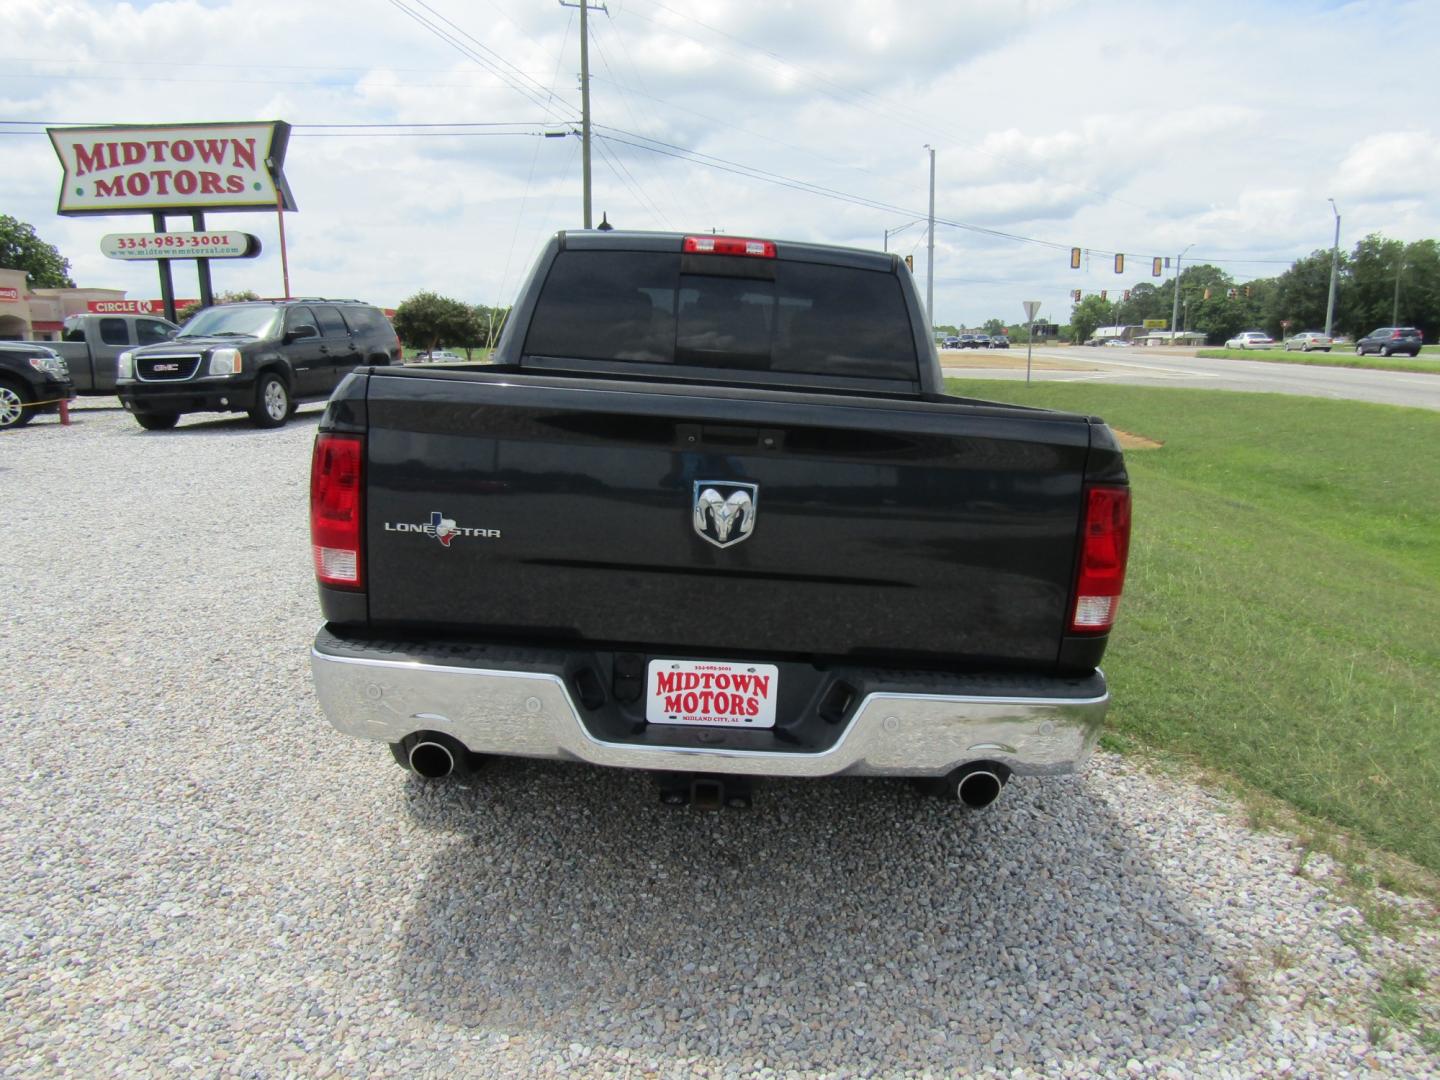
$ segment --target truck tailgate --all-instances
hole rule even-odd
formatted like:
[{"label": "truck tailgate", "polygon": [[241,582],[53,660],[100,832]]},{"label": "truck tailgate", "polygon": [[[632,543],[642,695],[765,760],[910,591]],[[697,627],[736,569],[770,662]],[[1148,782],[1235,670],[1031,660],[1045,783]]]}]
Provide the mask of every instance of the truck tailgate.
[{"label": "truck tailgate", "polygon": [[[368,378],[366,551],[370,627],[557,643],[574,641],[746,656],[765,653],[1028,667],[1054,664],[1064,629],[1091,428],[1083,417],[944,402],[666,385],[633,380],[539,378],[510,372],[375,371]],[[715,513],[696,515],[696,501],[706,492],[751,494],[751,531],[734,512],[722,548]]]}]

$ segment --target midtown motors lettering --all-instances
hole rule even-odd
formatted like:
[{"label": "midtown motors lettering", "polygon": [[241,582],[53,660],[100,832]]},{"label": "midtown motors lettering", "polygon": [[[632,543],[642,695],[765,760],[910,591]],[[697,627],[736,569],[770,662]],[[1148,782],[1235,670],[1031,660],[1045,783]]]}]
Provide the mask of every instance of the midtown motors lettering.
[{"label": "midtown motors lettering", "polygon": [[64,171],[59,210],[62,215],[205,209],[274,209],[281,199],[288,211],[295,208],[280,172],[290,126],[276,123],[48,129]]},{"label": "midtown motors lettering", "polygon": [[663,696],[663,707],[667,713],[728,715],[734,717],[755,717],[760,715],[762,704],[770,692],[771,675],[702,671],[661,672],[656,673],[655,693]]},{"label": "midtown motors lettering", "polygon": [[[76,177],[107,171],[114,175],[94,179],[95,198],[145,197],[154,192],[157,196],[206,194],[210,195],[237,194],[245,191],[247,174],[256,171],[256,141],[252,136],[245,139],[160,140],[95,143],[89,146],[75,144]],[[196,167],[179,167],[194,162]],[[165,168],[148,166],[168,164]]]}]

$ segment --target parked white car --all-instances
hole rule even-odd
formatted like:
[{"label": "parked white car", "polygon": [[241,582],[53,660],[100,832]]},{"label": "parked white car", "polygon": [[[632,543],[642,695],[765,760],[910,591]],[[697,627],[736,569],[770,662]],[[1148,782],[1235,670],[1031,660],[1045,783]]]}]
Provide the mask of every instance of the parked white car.
[{"label": "parked white car", "polygon": [[431,352],[421,352],[414,358],[419,362],[464,362],[464,357],[447,350],[435,350]]},{"label": "parked white car", "polygon": [[1225,342],[1225,348],[1251,349],[1256,348],[1270,349],[1276,343],[1269,335],[1259,331],[1245,331]]}]

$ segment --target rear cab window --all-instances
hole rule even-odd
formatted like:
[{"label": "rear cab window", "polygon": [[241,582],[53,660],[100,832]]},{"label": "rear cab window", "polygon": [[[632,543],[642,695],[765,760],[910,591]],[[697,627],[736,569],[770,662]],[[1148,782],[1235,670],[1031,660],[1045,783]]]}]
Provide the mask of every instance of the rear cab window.
[{"label": "rear cab window", "polygon": [[143,345],[162,343],[171,339],[171,328],[169,324],[153,320],[143,319],[136,321],[135,325],[138,344]]},{"label": "rear cab window", "polygon": [[562,358],[729,373],[734,381],[746,381],[746,373],[807,376],[820,383],[830,377],[893,384],[918,382],[919,367],[909,314],[898,276],[882,270],[785,259],[649,251],[567,250],[558,253],[542,288],[523,349],[525,356]]}]

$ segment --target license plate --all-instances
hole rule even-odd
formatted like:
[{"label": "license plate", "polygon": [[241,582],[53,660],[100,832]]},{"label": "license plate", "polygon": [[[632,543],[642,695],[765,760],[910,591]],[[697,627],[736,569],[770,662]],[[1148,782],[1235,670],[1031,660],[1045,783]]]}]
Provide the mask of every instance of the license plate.
[{"label": "license plate", "polygon": [[692,661],[657,659],[648,663],[646,718],[649,723],[660,724],[737,728],[771,728],[775,727],[778,690],[778,669],[775,665],[721,661]]}]

